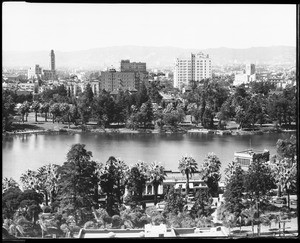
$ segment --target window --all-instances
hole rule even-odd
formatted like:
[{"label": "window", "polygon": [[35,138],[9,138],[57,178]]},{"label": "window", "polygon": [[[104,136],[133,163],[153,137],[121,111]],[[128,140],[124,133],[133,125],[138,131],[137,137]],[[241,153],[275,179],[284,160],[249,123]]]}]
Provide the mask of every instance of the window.
[{"label": "window", "polygon": [[238,158],[237,160],[241,165],[242,166],[249,166],[250,165],[250,161],[251,160],[247,159]]}]

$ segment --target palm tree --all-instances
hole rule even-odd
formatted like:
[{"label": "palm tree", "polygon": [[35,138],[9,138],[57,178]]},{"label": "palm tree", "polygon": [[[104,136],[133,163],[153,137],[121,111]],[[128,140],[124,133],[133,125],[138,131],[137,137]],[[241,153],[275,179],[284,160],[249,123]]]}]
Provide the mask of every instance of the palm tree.
[{"label": "palm tree", "polygon": [[154,205],[158,204],[157,203],[158,186],[162,183],[166,176],[165,169],[159,162],[152,162],[149,166],[148,172],[149,174],[149,182],[153,185],[154,189]]},{"label": "palm tree", "polygon": [[227,210],[225,213],[225,218],[223,219],[226,226],[228,226],[229,230],[229,235],[228,233],[229,237],[231,233],[231,227],[234,226],[236,219],[235,221],[235,217],[233,213],[229,213]]},{"label": "palm tree", "polygon": [[19,186],[17,182],[12,178],[8,178],[4,177],[2,181],[2,194],[10,188],[18,188]]},{"label": "palm tree", "polygon": [[36,171],[28,170],[26,172],[22,174],[20,178],[20,182],[22,183],[24,191],[25,190],[29,189],[36,190],[37,190],[38,185],[37,180],[37,173]]},{"label": "palm tree", "polygon": [[251,223],[253,236],[254,234],[254,222],[256,218],[256,214],[257,212],[255,207],[253,206],[252,206],[248,209],[246,209],[242,211],[242,215],[245,216],[249,223],[250,220]]},{"label": "palm tree", "polygon": [[186,195],[188,195],[189,189],[189,180],[192,176],[197,170],[198,169],[196,161],[190,156],[183,156],[179,161],[179,166],[178,168],[183,175],[186,175],[186,180],[187,178],[186,185]]},{"label": "palm tree", "polygon": [[58,182],[59,178],[58,171],[59,166],[55,164],[49,164],[44,166],[43,166],[38,169],[37,177],[39,185],[39,189],[44,193],[46,201],[46,205],[48,206],[48,198],[50,198],[50,200],[51,204],[54,200],[55,194],[57,192],[58,188]]},{"label": "palm tree", "polygon": [[57,190],[57,186],[59,177],[58,174],[57,170],[59,166],[54,164],[49,164],[39,168],[37,171],[28,170],[23,174],[21,175],[20,180],[23,185],[23,189],[32,189],[39,192],[44,194],[45,198],[45,202],[48,207],[48,200],[50,195],[51,202],[53,202],[54,195]]}]

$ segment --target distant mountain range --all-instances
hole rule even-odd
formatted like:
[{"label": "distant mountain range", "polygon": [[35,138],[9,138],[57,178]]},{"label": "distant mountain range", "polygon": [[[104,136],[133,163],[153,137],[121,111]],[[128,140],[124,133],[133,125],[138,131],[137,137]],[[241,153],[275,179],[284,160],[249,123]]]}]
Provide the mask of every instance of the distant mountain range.
[{"label": "distant mountain range", "polygon": [[[210,55],[213,65],[223,65],[236,63],[239,64],[247,63],[266,64],[286,64],[295,65],[296,59],[296,47],[288,46],[256,47],[242,49],[224,48],[226,47],[203,49],[188,49],[173,47],[152,47],[130,46],[114,46],[110,47],[98,48],[86,50],[69,52],[55,51],[57,69],[68,68],[101,70],[112,66],[119,69],[121,59],[129,59],[133,62],[147,62],[147,68],[169,68],[173,66],[175,58],[184,55],[189,55],[191,52],[196,53],[200,51]],[[50,65],[50,50],[48,51],[2,51],[3,61],[2,67],[6,68],[23,67],[29,67],[38,64],[44,69],[48,69]]]}]

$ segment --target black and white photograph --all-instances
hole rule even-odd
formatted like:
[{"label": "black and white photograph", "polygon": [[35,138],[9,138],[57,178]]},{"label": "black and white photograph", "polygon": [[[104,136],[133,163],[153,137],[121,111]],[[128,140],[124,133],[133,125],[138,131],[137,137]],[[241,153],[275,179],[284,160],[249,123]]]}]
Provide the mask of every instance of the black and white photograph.
[{"label": "black and white photograph", "polygon": [[121,238],[158,239],[299,239],[298,199],[299,181],[298,154],[298,134],[299,32],[299,4],[262,4],[144,3],[44,3],[2,1],[2,240],[85,239]]}]

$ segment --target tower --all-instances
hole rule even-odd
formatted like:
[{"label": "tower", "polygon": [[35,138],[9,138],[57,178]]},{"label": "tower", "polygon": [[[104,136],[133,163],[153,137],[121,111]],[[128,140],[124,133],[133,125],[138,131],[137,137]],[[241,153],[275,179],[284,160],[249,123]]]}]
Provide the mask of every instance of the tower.
[{"label": "tower", "polygon": [[51,71],[55,71],[55,57],[54,50],[51,50],[50,57],[50,63]]}]

